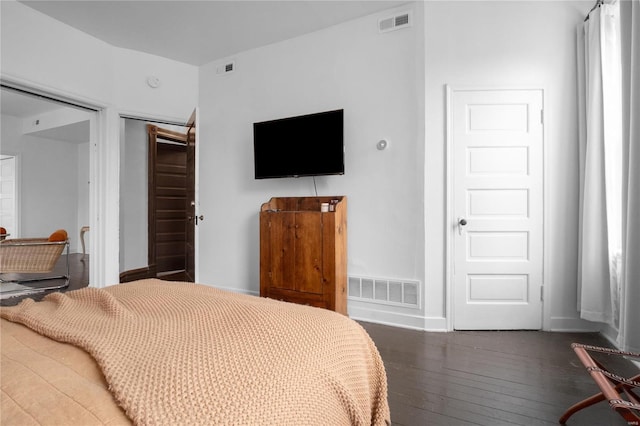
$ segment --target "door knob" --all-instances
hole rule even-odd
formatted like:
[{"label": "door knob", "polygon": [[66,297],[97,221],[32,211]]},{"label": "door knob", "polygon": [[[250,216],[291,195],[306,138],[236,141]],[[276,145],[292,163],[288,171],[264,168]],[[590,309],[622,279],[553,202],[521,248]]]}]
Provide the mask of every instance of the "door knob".
[{"label": "door knob", "polygon": [[467,223],[466,219],[462,218],[458,218],[458,231],[459,235],[462,235],[462,228],[467,225]]}]

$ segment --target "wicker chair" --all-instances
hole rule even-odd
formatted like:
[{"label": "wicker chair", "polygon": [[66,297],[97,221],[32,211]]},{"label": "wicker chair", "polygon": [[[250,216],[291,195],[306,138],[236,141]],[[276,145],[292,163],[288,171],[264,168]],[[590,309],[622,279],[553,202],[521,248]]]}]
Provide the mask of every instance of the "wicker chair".
[{"label": "wicker chair", "polygon": [[[48,290],[66,288],[69,284],[69,243],[67,239],[63,241],[51,241],[47,238],[26,238],[22,239],[7,239],[0,242],[0,293],[5,294],[24,290],[19,287],[1,285],[8,283],[23,285],[48,280],[64,280],[63,282],[48,286],[34,286],[39,290]],[[66,248],[66,275],[45,275],[52,272],[57,262]],[[7,277],[7,274],[34,274],[28,277],[22,278],[16,276]]]}]

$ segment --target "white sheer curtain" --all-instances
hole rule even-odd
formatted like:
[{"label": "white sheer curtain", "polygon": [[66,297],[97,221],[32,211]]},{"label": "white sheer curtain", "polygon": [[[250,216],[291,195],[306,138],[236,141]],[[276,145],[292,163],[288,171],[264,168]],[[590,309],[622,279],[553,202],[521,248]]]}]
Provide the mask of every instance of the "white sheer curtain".
[{"label": "white sheer curtain", "polygon": [[[621,32],[620,3],[616,0],[608,4],[603,4],[590,13],[589,18],[578,30],[580,71],[579,78],[580,90],[580,196],[579,287],[578,308],[582,318],[609,324],[618,331],[618,346],[624,350],[640,352],[640,0],[632,0],[624,6],[631,17],[625,16],[626,27]],[[623,42],[631,58],[621,56]]]},{"label": "white sheer curtain", "polygon": [[623,274],[621,298],[621,314],[618,343],[621,349],[640,353],[640,0],[631,0],[631,15],[630,48],[631,56],[627,72],[629,80],[628,84],[629,90],[628,99],[624,99],[629,104],[628,113],[628,135],[623,142],[626,146],[628,154],[626,176],[622,176],[626,191],[622,192],[626,199],[626,207],[623,218]]},{"label": "white sheer curtain", "polygon": [[619,4],[616,0],[613,4],[603,4],[590,13],[589,18],[584,24],[578,39],[584,43],[584,51],[580,52],[585,64],[581,80],[584,104],[580,122],[580,176],[581,191],[580,215],[579,280],[580,296],[577,302],[581,317],[587,320],[606,323],[618,329],[622,242],[622,171],[622,98],[620,24]]}]

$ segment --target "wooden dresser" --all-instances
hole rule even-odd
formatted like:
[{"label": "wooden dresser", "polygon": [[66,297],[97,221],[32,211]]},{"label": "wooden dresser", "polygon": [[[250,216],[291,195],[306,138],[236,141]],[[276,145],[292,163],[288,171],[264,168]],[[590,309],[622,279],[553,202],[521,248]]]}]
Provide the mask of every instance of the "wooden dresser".
[{"label": "wooden dresser", "polygon": [[[347,315],[346,291],[347,281],[347,201],[345,195],[331,197],[290,197],[272,198],[269,202],[262,204],[260,215],[260,292],[261,296],[333,310],[342,314]],[[321,203],[328,203],[331,211],[321,212]]]}]

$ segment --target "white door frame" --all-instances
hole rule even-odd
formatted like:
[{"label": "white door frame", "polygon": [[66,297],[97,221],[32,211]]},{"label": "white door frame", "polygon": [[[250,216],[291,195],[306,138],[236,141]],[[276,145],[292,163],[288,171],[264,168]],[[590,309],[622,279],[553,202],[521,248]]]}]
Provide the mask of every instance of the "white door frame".
[{"label": "white door frame", "polygon": [[464,86],[451,86],[445,84],[446,94],[446,147],[445,158],[446,180],[445,225],[445,305],[446,326],[448,331],[454,331],[454,288],[455,282],[453,274],[455,257],[454,246],[455,233],[457,229],[457,220],[453,217],[454,209],[453,141],[452,114],[452,96],[454,91],[487,91],[510,90],[538,90],[542,92],[543,120],[542,190],[543,194],[543,237],[542,276],[543,280],[542,321],[542,330],[550,330],[551,289],[546,284],[552,282],[547,278],[548,264],[547,253],[549,253],[546,244],[550,240],[547,235],[548,229],[547,222],[548,218],[547,207],[548,203],[547,196],[547,160],[546,156],[547,126],[546,90],[542,87]]}]

